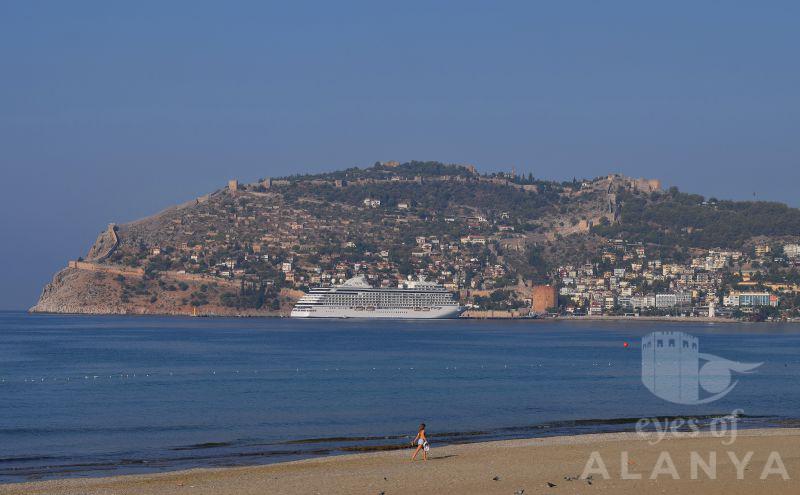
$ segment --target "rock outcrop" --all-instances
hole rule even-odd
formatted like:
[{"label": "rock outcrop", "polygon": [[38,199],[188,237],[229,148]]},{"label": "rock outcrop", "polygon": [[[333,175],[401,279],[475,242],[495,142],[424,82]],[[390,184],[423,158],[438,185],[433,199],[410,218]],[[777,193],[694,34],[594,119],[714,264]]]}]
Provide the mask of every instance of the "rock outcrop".
[{"label": "rock outcrop", "polygon": [[108,258],[115,250],[119,243],[119,239],[117,233],[117,226],[113,223],[108,226],[107,230],[100,234],[87,255],[87,260],[96,261],[100,262]]},{"label": "rock outcrop", "polygon": [[[303,293],[299,291],[285,289],[280,292],[283,311],[266,308],[257,309],[232,307],[220,304],[220,295],[227,292],[235,293],[239,285],[228,280],[192,276],[191,274],[163,273],[156,279],[148,279],[141,270],[90,263],[72,261],[68,267],[58,272],[50,283],[45,286],[38,302],[28,311],[38,313],[116,315],[129,314],[152,315],[211,316],[286,316],[294,303]],[[201,299],[204,304],[196,305]]]},{"label": "rock outcrop", "polygon": [[123,314],[127,311],[122,305],[112,303],[119,300],[119,292],[111,284],[107,283],[103,274],[98,275],[92,272],[72,267],[68,267],[58,272],[50,283],[45,286],[39,300],[35,306],[30,309],[31,312],[55,313],[96,314]]}]

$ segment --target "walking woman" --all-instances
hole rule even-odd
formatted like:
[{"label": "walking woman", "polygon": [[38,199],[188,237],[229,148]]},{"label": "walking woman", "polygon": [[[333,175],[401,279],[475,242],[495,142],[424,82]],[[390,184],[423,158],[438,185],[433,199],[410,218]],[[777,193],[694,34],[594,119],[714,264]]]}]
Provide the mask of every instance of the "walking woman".
[{"label": "walking woman", "polygon": [[415,445],[417,446],[415,451],[411,459],[413,461],[415,460],[421,449],[423,452],[423,460],[427,461],[427,454],[430,448],[427,439],[425,431],[426,424],[422,423],[421,422],[418,432],[416,436],[412,442],[412,446]]}]

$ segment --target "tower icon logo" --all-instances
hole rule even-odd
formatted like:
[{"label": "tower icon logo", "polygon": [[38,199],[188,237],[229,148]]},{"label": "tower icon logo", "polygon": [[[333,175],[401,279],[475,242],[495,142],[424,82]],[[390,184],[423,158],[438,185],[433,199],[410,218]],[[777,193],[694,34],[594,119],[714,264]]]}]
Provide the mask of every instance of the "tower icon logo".
[{"label": "tower icon logo", "polygon": [[720,399],[729,393],[737,384],[739,380],[733,380],[732,372],[743,373],[750,373],[764,363],[743,363],[699,352],[699,338],[684,332],[654,332],[642,338],[642,383],[656,396],[667,401],[683,405],[693,405],[706,404]]}]

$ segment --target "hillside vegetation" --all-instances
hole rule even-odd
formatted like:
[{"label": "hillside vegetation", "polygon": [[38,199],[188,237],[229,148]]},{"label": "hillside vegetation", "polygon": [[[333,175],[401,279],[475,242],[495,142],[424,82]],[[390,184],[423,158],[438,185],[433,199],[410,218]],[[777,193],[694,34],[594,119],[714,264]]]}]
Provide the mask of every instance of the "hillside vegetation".
[{"label": "hillside vegetation", "polygon": [[[312,286],[337,283],[360,272],[376,285],[391,286],[410,276],[437,280],[458,294],[463,302],[482,309],[518,309],[530,304],[530,286],[558,281],[558,266],[600,262],[603,247],[613,240],[642,244],[665,261],[686,260],[693,248],[744,249],[758,240],[785,240],[800,234],[800,211],[778,203],[718,201],[676,190],[661,191],[658,182],[613,175],[598,178],[558,182],[507,173],[479,174],[473,167],[432,162],[386,162],[363,168],[262,180],[251,184],[234,184],[188,203],[129,224],[115,225],[101,235],[83,265],[72,264],[67,270],[102,269],[111,276],[59,276],[47,287],[37,308],[49,311],[87,307],[101,313],[105,303],[86,294],[113,294],[113,312],[240,314],[286,314],[297,296]],[[106,290],[86,291],[92,283],[110,285]]]}]

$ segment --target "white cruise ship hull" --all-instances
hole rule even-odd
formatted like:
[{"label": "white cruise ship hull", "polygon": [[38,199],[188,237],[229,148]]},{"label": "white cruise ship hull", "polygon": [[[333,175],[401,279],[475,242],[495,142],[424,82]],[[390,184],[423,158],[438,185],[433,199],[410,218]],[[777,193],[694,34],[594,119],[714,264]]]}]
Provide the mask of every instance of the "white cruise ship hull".
[{"label": "white cruise ship hull", "polygon": [[373,310],[357,310],[345,308],[319,306],[312,309],[292,309],[290,316],[296,318],[358,318],[381,319],[434,319],[457,318],[464,308],[457,306],[434,307],[427,309],[422,309],[418,310],[402,308],[376,308]]},{"label": "white cruise ship hull", "polygon": [[457,318],[463,309],[453,298],[453,295],[440,285],[423,281],[411,281],[397,287],[372,288],[363,276],[356,276],[337,286],[313,288],[296,303],[290,314],[293,318],[354,318],[377,319],[430,319]]}]

